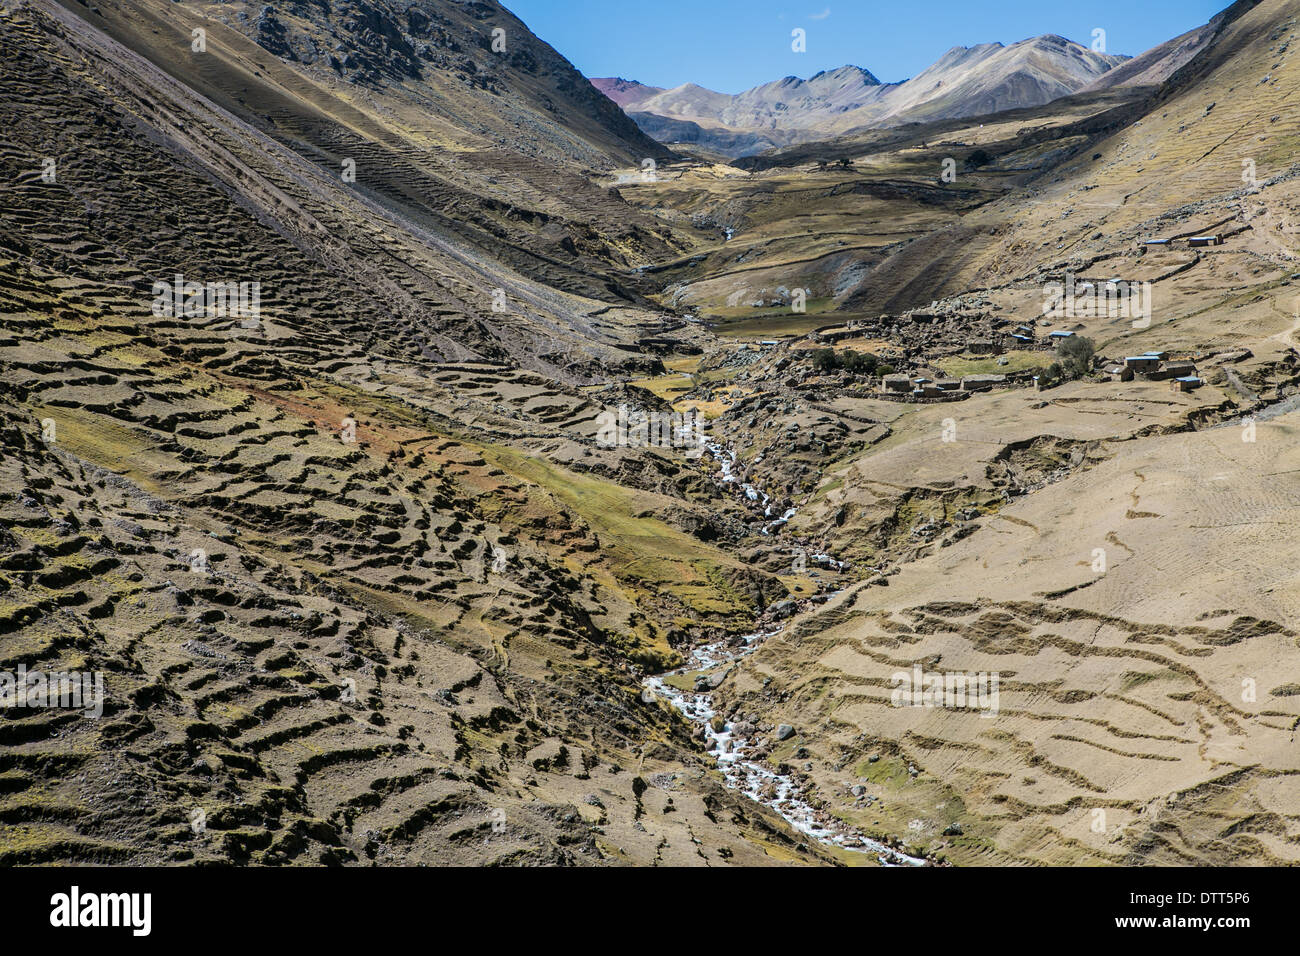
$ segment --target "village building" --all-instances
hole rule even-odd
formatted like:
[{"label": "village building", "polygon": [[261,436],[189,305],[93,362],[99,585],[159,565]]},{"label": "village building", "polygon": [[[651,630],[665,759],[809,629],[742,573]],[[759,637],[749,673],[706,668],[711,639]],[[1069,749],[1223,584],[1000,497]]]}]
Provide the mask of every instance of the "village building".
[{"label": "village building", "polygon": [[905,393],[912,390],[912,384],[908,375],[904,374],[891,374],[883,376],[881,386],[882,391],[893,393]]},{"label": "village building", "polygon": [[846,325],[824,327],[815,332],[817,340],[825,344],[832,344],[858,335],[858,331]]},{"label": "village building", "polygon": [[1109,363],[1103,367],[1104,373],[1113,381],[1118,381],[1123,382],[1132,380],[1134,375],[1133,369],[1126,365],[1121,363]]},{"label": "village building", "polygon": [[963,390],[971,392],[988,390],[994,386],[1004,384],[1007,376],[1000,374],[975,374],[964,376],[961,380],[960,385]]},{"label": "village building", "polygon": [[1153,355],[1125,356],[1124,363],[1133,373],[1156,371],[1159,367],[1161,359]]},{"label": "village building", "polygon": [[1202,378],[1192,375],[1176,377],[1171,383],[1171,387],[1173,391],[1184,392],[1189,392],[1204,385]]}]

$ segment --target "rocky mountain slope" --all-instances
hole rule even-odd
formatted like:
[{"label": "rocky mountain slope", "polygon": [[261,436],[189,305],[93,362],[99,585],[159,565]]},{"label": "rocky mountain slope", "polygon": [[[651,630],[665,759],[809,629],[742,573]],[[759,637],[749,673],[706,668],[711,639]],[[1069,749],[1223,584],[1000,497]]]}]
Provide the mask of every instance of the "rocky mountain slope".
[{"label": "rocky mountain slope", "polygon": [[287,6],[198,2],[187,7],[209,20],[245,36],[329,91],[346,90],[349,98],[382,100],[389,109],[398,109],[424,133],[464,146],[488,144],[558,162],[600,165],[609,157],[636,159],[667,156],[593,90],[578,71],[495,0],[416,4],[366,0],[338,5],[301,3]]},{"label": "rocky mountain slope", "polygon": [[1151,86],[1158,85],[1170,77],[1175,71],[1188,62],[1215,36],[1224,21],[1231,19],[1231,10],[1225,10],[1205,24],[1155,47],[1131,59],[1107,72],[1085,87],[1084,91],[1110,89],[1120,86]]},{"label": "rocky mountain slope", "polygon": [[[622,348],[639,333],[603,319],[608,331],[583,330],[580,317],[603,307],[591,298],[646,305],[631,269],[681,247],[682,240],[652,218],[630,215],[616,195],[591,186],[580,174],[588,162],[605,167],[662,149],[644,139],[616,110],[591,113],[578,105],[546,112],[542,122],[527,97],[490,92],[451,68],[423,59],[420,78],[340,78],[325,63],[278,58],[217,17],[252,30],[229,5],[108,2],[91,9],[70,4],[71,24],[96,53],[120,111],[167,138],[229,193],[290,235],[304,257],[369,294],[377,337],[417,354],[498,359],[512,355],[535,366],[577,370],[585,364],[641,360]],[[262,260],[249,248],[225,267],[248,281]],[[157,247],[154,254],[199,273],[206,261]],[[513,128],[544,130],[538,137],[523,135],[509,150],[498,145]],[[490,43],[492,7],[482,6],[475,21]],[[205,51],[194,51],[193,30],[205,31]],[[571,112],[585,117],[574,127],[561,122]],[[274,275],[260,275],[263,284],[284,288]],[[542,72],[516,84],[530,91]],[[443,104],[436,111],[422,105],[430,97]],[[491,50],[475,48],[474,55],[487,62]],[[205,134],[182,132],[187,121]],[[423,344],[411,341],[417,325]]]}]

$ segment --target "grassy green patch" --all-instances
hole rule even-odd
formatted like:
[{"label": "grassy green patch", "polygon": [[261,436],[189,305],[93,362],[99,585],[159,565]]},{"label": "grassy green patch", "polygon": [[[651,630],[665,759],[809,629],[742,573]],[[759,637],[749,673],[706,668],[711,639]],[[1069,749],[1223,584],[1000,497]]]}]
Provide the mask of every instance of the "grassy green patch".
[{"label": "grassy green patch", "polygon": [[[939,364],[944,373],[950,377],[959,378],[967,375],[990,374],[1007,374],[1026,371],[1031,369],[1050,365],[1056,359],[1050,354],[1042,351],[1014,350],[1005,353],[1001,356],[957,356],[942,359]],[[1005,366],[998,363],[1001,359],[1007,359]]]}]

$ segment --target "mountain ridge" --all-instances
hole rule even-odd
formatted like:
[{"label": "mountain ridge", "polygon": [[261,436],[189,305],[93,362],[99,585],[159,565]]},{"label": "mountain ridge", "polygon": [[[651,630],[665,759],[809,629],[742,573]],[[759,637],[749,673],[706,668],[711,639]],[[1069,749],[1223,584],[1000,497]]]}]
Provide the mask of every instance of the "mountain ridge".
[{"label": "mountain ridge", "polygon": [[689,82],[665,91],[618,78],[596,78],[591,81],[598,90],[617,89],[614,99],[648,134],[665,142],[670,135],[687,135],[691,141],[734,157],[748,155],[774,145],[791,145],[859,129],[917,121],[963,117],[1041,105],[1084,88],[1131,58],[1097,52],[1055,34],[1045,34],[1008,45],[998,42],[952,47],[918,75],[898,83],[883,83],[868,70],[851,64],[819,72],[805,80],[790,75],[734,94],[720,93]]}]

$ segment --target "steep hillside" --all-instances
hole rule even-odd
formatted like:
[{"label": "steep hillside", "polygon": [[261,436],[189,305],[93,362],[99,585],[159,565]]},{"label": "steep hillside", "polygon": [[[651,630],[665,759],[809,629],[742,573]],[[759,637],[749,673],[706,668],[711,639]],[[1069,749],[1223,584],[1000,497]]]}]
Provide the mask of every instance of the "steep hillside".
[{"label": "steep hillside", "polygon": [[[539,250],[563,245],[577,209],[627,238],[671,233],[572,171],[551,171],[518,154],[487,150],[428,158],[369,113],[331,98],[240,35],[211,28],[207,53],[168,52],[190,21],[153,19],[150,8],[100,6],[85,15],[129,39],[161,32],[139,48],[226,98],[276,110],[246,122],[61,6],[35,0],[0,20],[0,170],[6,183],[0,217],[0,671],[95,671],[104,681],[103,715],[40,706],[3,708],[0,863],[700,863],[831,862],[815,842],[724,788],[668,709],[640,695],[642,670],[676,663],[687,631],[726,635],[752,628],[763,608],[788,592],[778,577],[748,568],[733,547],[752,518],[678,452],[597,445],[601,398],[565,381],[661,365],[636,342],[661,325],[655,312],[557,290],[513,269],[509,258],[555,280],[598,277],[608,248],[553,262]],[[239,312],[209,285],[257,284]],[[358,157],[356,184],[344,179],[325,149]],[[499,183],[482,195],[450,189],[459,180]]]},{"label": "steep hillside", "polygon": [[1156,86],[1168,79],[1170,75],[1194,57],[1215,34],[1226,14],[1220,14],[1208,23],[1153,48],[1103,74],[1084,88],[1083,92],[1127,86]]},{"label": "steep hillside", "polygon": [[[423,110],[405,86],[375,92],[336,77],[318,62],[309,83],[301,61],[281,61],[235,30],[174,3],[105,1],[93,11],[73,4],[62,19],[71,41],[92,52],[91,68],[105,76],[106,96],[121,100],[120,111],[175,142],[223,190],[293,235],[304,254],[336,275],[349,271],[385,306],[373,329],[417,315],[421,335],[449,332],[429,354],[505,358],[581,376],[599,354],[601,362],[654,363],[620,348],[641,334],[635,329],[592,328],[581,318],[609,304],[646,305],[632,269],[682,247],[683,240],[654,219],[636,216],[615,194],[592,186],[578,168],[554,160],[579,155],[607,164],[615,160],[548,119],[544,138],[524,136],[509,150],[435,119],[439,110]],[[466,81],[438,107],[443,115],[474,117],[507,128],[515,121],[533,127],[520,113],[522,98],[483,91]],[[454,85],[456,74],[425,67],[420,96],[435,97],[439,84]],[[206,135],[177,135],[189,113],[209,130]],[[158,247],[153,254],[180,267],[193,258]],[[205,52],[192,50],[191,29],[207,30]],[[608,144],[631,153],[640,134],[632,131],[630,141]],[[494,112],[471,106],[481,96],[498,104]],[[247,271],[258,258],[246,249],[238,257]],[[346,251],[349,241],[384,253]],[[544,147],[545,160],[518,151]],[[150,215],[143,205],[122,218]],[[391,269],[380,268],[385,254],[395,260]],[[139,55],[123,55],[114,38]],[[394,344],[411,333],[384,336]],[[134,202],[127,192],[115,201]]]},{"label": "steep hillside", "polygon": [[[395,3],[390,0],[359,0],[339,5],[302,3],[278,10],[270,5],[198,1],[181,5],[200,19],[242,34],[321,88],[356,102],[382,104],[427,137],[445,139],[459,147],[504,147],[552,161],[601,166],[611,158],[630,160],[668,155],[650,142],[566,61],[496,1]],[[176,4],[168,4],[165,19],[174,24]]]}]

